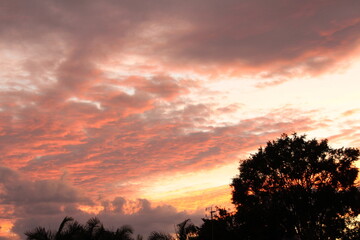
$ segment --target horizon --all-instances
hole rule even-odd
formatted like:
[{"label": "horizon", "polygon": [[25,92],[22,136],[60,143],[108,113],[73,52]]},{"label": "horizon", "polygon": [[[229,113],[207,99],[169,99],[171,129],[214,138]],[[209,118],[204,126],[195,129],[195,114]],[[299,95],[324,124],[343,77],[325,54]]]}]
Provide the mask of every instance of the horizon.
[{"label": "horizon", "polygon": [[200,223],[207,207],[216,206],[232,208],[230,182],[238,173],[239,163],[270,141],[286,133],[306,134],[307,138],[328,139],[330,147],[360,147],[360,13],[360,1],[353,0],[305,1],[298,2],[257,0],[253,1],[199,1],[188,3],[183,1],[165,2],[161,0],[107,1],[38,1],[13,0],[0,3],[0,144],[0,240],[25,239],[24,232],[39,225],[55,229],[66,215],[83,222],[96,214],[108,228],[126,224],[132,225],[137,233],[146,235],[152,231],[172,232],[175,224],[189,218],[196,224]]}]

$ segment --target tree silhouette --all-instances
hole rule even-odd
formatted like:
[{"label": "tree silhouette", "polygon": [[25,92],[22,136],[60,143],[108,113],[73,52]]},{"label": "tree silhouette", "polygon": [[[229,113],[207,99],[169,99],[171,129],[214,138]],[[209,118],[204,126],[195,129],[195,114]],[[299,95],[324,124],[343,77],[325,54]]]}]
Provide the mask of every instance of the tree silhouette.
[{"label": "tree silhouette", "polygon": [[[116,240],[131,240],[133,239],[131,235],[133,234],[133,230],[131,226],[127,225],[125,225],[121,227],[116,229],[116,230],[113,234],[113,239]],[[138,238],[140,237],[139,235]]]},{"label": "tree silhouette", "polygon": [[[59,227],[57,232],[55,233],[42,227],[38,227],[31,231],[24,232],[27,237],[27,240],[133,240],[132,236],[133,232],[132,228],[127,225],[122,226],[113,231],[104,228],[103,224],[96,217],[89,219],[85,225],[80,224],[71,217],[65,217],[61,223]],[[136,240],[140,240],[143,238],[138,235]]]},{"label": "tree silhouette", "polygon": [[138,234],[136,238],[136,240],[143,240],[143,236]]},{"label": "tree silhouette", "polygon": [[176,235],[178,240],[188,240],[192,238],[197,233],[198,229],[191,221],[190,219],[186,219],[186,220],[176,225]]},{"label": "tree silhouette", "polygon": [[26,235],[28,240],[49,240],[53,239],[53,237],[51,231],[44,229],[46,228],[40,227],[36,227],[34,230],[25,232],[25,236]]},{"label": "tree silhouette", "polygon": [[350,235],[356,236],[358,228],[355,218],[359,213],[360,207],[359,191],[354,184],[359,170],[352,165],[359,157],[359,150],[352,148],[331,149],[328,145],[327,140],[306,140],[306,137],[294,134],[290,136],[283,134],[278,140],[268,142],[265,148],[259,148],[258,152],[240,164],[240,173],[232,182],[233,191],[232,199],[237,211],[235,217],[239,234],[245,239],[328,239],[344,238],[354,239]]},{"label": "tree silhouette", "polygon": [[[132,236],[133,230],[131,226],[127,225],[122,226],[113,231],[105,228],[99,219],[95,217],[88,220],[85,225],[80,224],[71,217],[65,217],[59,226],[58,231],[54,232],[41,227],[37,227],[33,230],[25,232],[28,240],[135,240]],[[176,225],[176,234],[178,240],[189,240],[196,236],[197,227],[188,219]],[[169,234],[155,231],[149,235],[148,240],[174,240],[176,239]],[[141,235],[137,235],[136,240],[142,240],[143,238]]]},{"label": "tree silhouette", "polygon": [[107,238],[109,234],[107,233],[106,232],[103,225],[98,218],[94,217],[88,220],[85,226],[85,230],[87,238],[90,239],[95,239],[93,240],[101,239],[101,236],[106,234]]},{"label": "tree silhouette", "polygon": [[203,240],[224,240],[222,239],[231,240],[238,240],[239,238],[236,232],[236,224],[235,220],[234,215],[223,208],[216,207],[211,218],[203,218],[203,223],[200,227],[197,232],[198,236],[196,239]]},{"label": "tree silhouette", "polygon": [[170,234],[156,231],[154,231],[149,235],[148,240],[175,240]]},{"label": "tree silhouette", "polygon": [[84,227],[72,218],[70,217],[65,217],[61,223],[55,235],[55,240],[64,240],[77,239],[81,239],[85,238],[85,232],[86,234]]},{"label": "tree silhouette", "polygon": [[84,235],[85,232],[83,226],[82,226],[72,218],[66,216],[61,223],[58,229],[55,233],[42,227],[36,227],[34,230],[25,232],[25,236],[26,235],[28,240],[53,240],[81,239],[80,237]]}]

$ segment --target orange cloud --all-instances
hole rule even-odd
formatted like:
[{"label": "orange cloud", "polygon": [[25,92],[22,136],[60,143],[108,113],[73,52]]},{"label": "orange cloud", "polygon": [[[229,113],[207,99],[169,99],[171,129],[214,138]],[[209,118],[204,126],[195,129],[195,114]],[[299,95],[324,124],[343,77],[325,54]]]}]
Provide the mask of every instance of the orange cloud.
[{"label": "orange cloud", "polygon": [[[353,107],[342,115],[347,120],[326,118],[320,113],[304,110],[301,102],[296,106],[287,106],[285,102],[279,109],[250,109],[241,102],[241,97],[229,103],[221,90],[210,91],[205,85],[229,77],[236,79],[236,84],[242,86],[245,77],[254,81],[258,91],[304,76],[318,76],[330,70],[342,68],[359,52],[359,0],[304,1],[292,2],[259,0],[218,2],[201,0],[190,3],[181,0],[166,5],[161,1],[89,1],[85,4],[72,1],[33,2],[14,0],[6,4],[0,23],[0,80],[0,161],[4,175],[0,176],[6,191],[0,198],[0,209],[10,208],[6,219],[17,218],[13,231],[19,233],[29,226],[30,215],[36,215],[36,224],[43,223],[48,219],[53,223],[61,220],[61,214],[71,214],[85,218],[93,211],[110,220],[124,220],[126,215],[131,215],[130,219],[138,224],[140,215],[123,213],[141,212],[148,220],[157,214],[162,217],[160,223],[165,224],[167,215],[176,221],[188,215],[175,209],[194,209],[213,202],[222,203],[228,201],[229,194],[225,187],[204,186],[204,190],[191,191],[183,196],[171,195],[162,198],[175,206],[152,206],[145,200],[137,200],[123,208],[130,200],[118,197],[139,198],[144,190],[163,176],[178,176],[189,172],[206,171],[237,162],[240,156],[246,155],[268,140],[278,137],[281,133],[302,132],[330,128],[338,122],[344,125],[330,139],[336,141],[347,141],[359,147],[359,132],[355,117],[358,110]],[[81,198],[81,194],[86,195],[88,202]],[[30,198],[20,198],[19,193]],[[260,103],[268,100],[260,97]],[[114,213],[122,213],[120,218]],[[17,192],[15,186],[22,188]]]},{"label": "orange cloud", "polygon": [[355,114],[359,112],[360,112],[360,109],[353,109],[343,112],[342,116],[343,115],[345,117],[347,117]]}]

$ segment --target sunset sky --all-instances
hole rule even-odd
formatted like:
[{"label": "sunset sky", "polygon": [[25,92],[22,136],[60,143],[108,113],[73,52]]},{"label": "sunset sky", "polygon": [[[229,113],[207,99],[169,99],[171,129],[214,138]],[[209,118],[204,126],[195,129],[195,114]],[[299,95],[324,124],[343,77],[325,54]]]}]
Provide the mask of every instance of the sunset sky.
[{"label": "sunset sky", "polygon": [[175,224],[189,218],[199,225],[207,207],[217,205],[231,207],[231,180],[238,172],[239,161],[246,158],[260,146],[284,133],[306,134],[310,138],[328,138],[332,147],[360,147],[360,0],[194,0],[190,1],[160,0],[2,0],[0,6],[0,239],[24,239],[23,232],[39,225],[55,229],[66,215],[83,222],[96,214],[108,228],[130,223],[137,233],[145,235],[154,230],[172,232]]}]

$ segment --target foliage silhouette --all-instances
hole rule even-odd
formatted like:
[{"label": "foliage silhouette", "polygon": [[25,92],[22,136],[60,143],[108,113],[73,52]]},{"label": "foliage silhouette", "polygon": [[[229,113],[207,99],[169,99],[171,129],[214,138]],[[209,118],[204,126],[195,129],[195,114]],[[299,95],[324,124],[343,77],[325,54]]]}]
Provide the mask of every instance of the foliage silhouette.
[{"label": "foliage silhouette", "polygon": [[29,231],[25,232],[25,236],[26,235],[28,240],[49,240],[53,239],[53,233],[52,235],[51,231],[44,229],[46,228],[40,227],[36,227],[33,231]]},{"label": "foliage silhouette", "polygon": [[170,234],[166,233],[158,232],[159,231],[154,231],[149,235],[148,240],[175,240]]},{"label": "foliage silhouette", "polygon": [[[125,225],[113,231],[105,229],[103,225],[98,218],[93,218],[89,219],[85,225],[80,224],[71,217],[65,217],[61,223],[57,232],[55,233],[42,227],[38,227],[31,231],[24,232],[27,237],[27,240],[133,240],[132,236],[133,232],[132,227]],[[141,240],[142,237],[138,235],[137,240]]]},{"label": "foliage silhouette", "polygon": [[203,217],[203,223],[198,230],[197,235],[198,235],[196,239],[201,240],[224,240],[222,239],[231,240],[238,240],[239,238],[236,232],[236,225],[234,215],[223,208],[216,207],[216,211],[214,213],[213,217],[209,219]]},{"label": "foliage silhouette", "polygon": [[232,200],[236,208],[235,218],[237,231],[243,239],[326,239],[346,238],[353,239],[350,235],[356,236],[357,226],[353,230],[347,223],[351,221],[357,224],[355,218],[359,213],[360,194],[354,183],[357,177],[358,169],[353,166],[354,162],[359,159],[359,150],[352,148],[331,149],[328,145],[327,140],[306,140],[306,136],[290,135],[283,134],[278,140],[268,142],[265,148],[259,148],[258,152],[240,164],[240,173],[232,182],[233,191]]},{"label": "foliage silhouette", "polygon": [[176,235],[178,240],[186,240],[193,239],[195,234],[197,234],[198,228],[192,223],[190,219],[186,219],[186,220],[176,225]]},{"label": "foliage silhouette", "polygon": [[136,240],[143,240],[143,236],[138,234],[136,238]]}]

